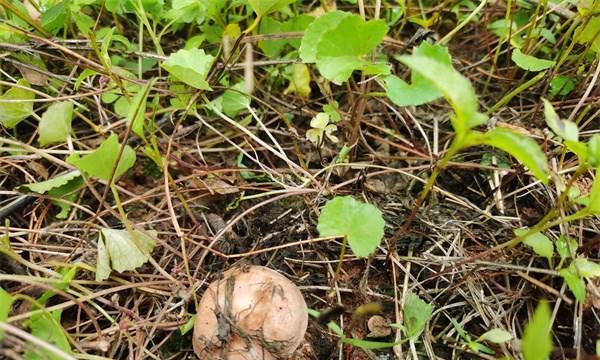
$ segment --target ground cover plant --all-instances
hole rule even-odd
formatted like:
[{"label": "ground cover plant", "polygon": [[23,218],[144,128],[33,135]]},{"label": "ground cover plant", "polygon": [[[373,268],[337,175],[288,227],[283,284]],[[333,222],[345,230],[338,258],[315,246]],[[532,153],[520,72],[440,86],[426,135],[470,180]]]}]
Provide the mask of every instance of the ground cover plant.
[{"label": "ground cover plant", "polygon": [[[215,306],[217,342],[196,347],[230,359],[228,340],[253,345],[244,358],[261,359],[292,355],[292,359],[592,359],[600,356],[600,79],[600,0],[531,1],[191,0],[0,0],[0,359],[206,359],[192,344],[200,301],[212,282],[232,293],[236,282],[222,276],[227,271],[242,275],[254,264],[277,270],[302,292],[310,319],[303,340],[284,352],[230,311],[229,299]],[[257,314],[271,306],[259,295]],[[266,292],[281,295],[276,285]]]}]

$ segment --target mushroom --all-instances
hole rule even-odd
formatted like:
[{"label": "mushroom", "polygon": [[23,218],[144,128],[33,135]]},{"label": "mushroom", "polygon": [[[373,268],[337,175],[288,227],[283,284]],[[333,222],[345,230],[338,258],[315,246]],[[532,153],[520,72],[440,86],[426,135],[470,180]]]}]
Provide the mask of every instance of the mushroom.
[{"label": "mushroom", "polygon": [[273,270],[260,266],[244,266],[234,268],[225,272],[223,278],[210,284],[200,301],[194,328],[193,346],[196,354],[200,359],[223,360],[268,360],[285,359],[290,358],[302,341],[307,328],[308,320],[307,306],[300,291],[290,280]]}]

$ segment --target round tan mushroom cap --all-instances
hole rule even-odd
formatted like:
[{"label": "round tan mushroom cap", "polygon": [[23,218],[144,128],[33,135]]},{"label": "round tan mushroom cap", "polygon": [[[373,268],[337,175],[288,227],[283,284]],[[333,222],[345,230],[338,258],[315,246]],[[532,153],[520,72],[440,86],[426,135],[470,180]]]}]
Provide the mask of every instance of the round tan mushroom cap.
[{"label": "round tan mushroom cap", "polygon": [[268,268],[260,266],[245,266],[231,269],[223,273],[223,278],[212,283],[208,288],[200,301],[195,324],[193,341],[194,351],[200,359],[239,360],[266,360],[285,359],[291,356],[302,341],[307,328],[308,321],[307,306],[300,291],[292,282],[282,275]]}]

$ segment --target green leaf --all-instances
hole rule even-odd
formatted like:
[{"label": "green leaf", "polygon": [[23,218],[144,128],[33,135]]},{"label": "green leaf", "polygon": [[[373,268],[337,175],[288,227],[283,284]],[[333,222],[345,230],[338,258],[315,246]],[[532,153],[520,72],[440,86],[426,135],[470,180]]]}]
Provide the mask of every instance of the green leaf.
[{"label": "green leaf", "polygon": [[167,70],[174,79],[185,83],[195,88],[203,90],[212,90],[206,80],[214,59],[213,55],[205,54],[204,50],[193,48],[195,49],[183,49],[171,54],[168,58],[162,65],[163,68]]},{"label": "green leaf", "polygon": [[144,129],[145,121],[146,119],[145,114],[146,110],[147,98],[149,94],[154,81],[148,81],[144,87],[137,93],[133,99],[131,104],[128,109],[128,114],[126,119],[128,125],[132,123],[131,128],[133,132],[141,138],[145,140]]},{"label": "green leaf", "polygon": [[598,33],[598,29],[600,29],[600,16],[595,16],[590,19],[588,23],[583,27],[578,28],[579,33],[576,37],[578,43],[583,44],[590,44],[591,50],[597,53],[600,53],[600,36]]},{"label": "green leaf", "polygon": [[552,351],[553,346],[551,334],[551,314],[549,305],[545,302],[540,302],[534,313],[532,320],[526,325],[521,343],[522,352],[525,360],[544,360],[548,359]]},{"label": "green leaf", "polygon": [[296,1],[294,0],[247,0],[254,11],[259,17],[263,17],[284,7]]},{"label": "green leaf", "polygon": [[[537,255],[544,257],[550,260],[552,258],[554,251],[554,247],[552,241],[546,236],[539,232],[536,232],[524,238],[523,243],[528,246],[532,248]],[[514,231],[517,236],[523,236],[530,230],[526,228],[518,229]]]},{"label": "green leaf", "polygon": [[582,303],[585,302],[586,293],[586,289],[585,282],[577,274],[575,268],[570,268],[564,269],[559,270],[559,273],[577,300]]},{"label": "green leaf", "polygon": [[332,11],[334,12],[329,12],[319,17],[308,26],[301,41],[299,52],[301,58],[304,63],[315,63],[317,59],[317,45],[320,41],[324,33],[331,29],[336,27],[341,21],[343,19],[351,15],[350,13],[339,11]]},{"label": "green leaf", "polygon": [[600,167],[596,167],[594,179],[589,197],[589,204],[586,209],[593,214],[600,214]]},{"label": "green leaf", "polygon": [[[314,21],[314,17],[309,15],[298,15],[287,21],[282,23],[270,17],[266,17],[261,21],[259,31],[260,34],[274,34],[290,32],[302,32]],[[301,39],[287,38],[282,38],[284,39],[263,40],[258,43],[259,46],[266,56],[273,58],[276,58],[280,56],[286,45],[288,45],[295,49],[297,49],[300,45]]]},{"label": "green leaf", "polygon": [[600,135],[595,134],[588,140],[587,147],[587,160],[592,167],[597,168],[600,164]]},{"label": "green leaf", "polygon": [[48,180],[31,184],[23,184],[18,187],[19,190],[28,190],[40,194],[44,194],[49,191],[53,189],[58,188],[65,185],[70,181],[82,175],[79,171],[75,170],[58,176]]},{"label": "green leaf", "polygon": [[[63,328],[60,323],[61,319],[61,309],[50,313],[46,311],[31,315],[24,325],[30,329],[32,335],[41,340],[53,345],[68,354],[72,353],[70,344]],[[28,350],[23,357],[28,360],[63,360],[63,357],[42,348],[32,343],[28,343]]]},{"label": "green leaf", "polygon": [[[442,94],[437,87],[417,72],[411,72],[411,84],[409,85],[401,79],[395,76],[388,76],[386,79],[386,93],[390,100],[399,106],[419,105],[441,98]],[[437,61],[450,67],[452,66],[451,58],[446,47],[439,45],[432,45],[425,41],[421,45],[414,49],[413,54],[424,56]]]},{"label": "green leaf", "polygon": [[311,79],[309,70],[307,65],[303,64],[294,64],[290,66],[292,75],[289,84],[287,88],[284,92],[284,94],[295,93],[299,96],[306,98],[310,96],[311,91],[310,84]]},{"label": "green leaf", "polygon": [[[96,149],[92,152],[81,157],[77,154],[72,154],[67,158],[67,162],[75,166],[90,176],[97,177],[108,182],[110,178],[114,167],[117,162],[121,146],[118,141],[118,136],[113,133]],[[135,164],[136,157],[135,152],[129,145],[125,145],[124,149],[114,175],[114,179],[119,177]]]},{"label": "green leaf", "polygon": [[559,96],[563,97],[569,94],[575,87],[576,83],[574,79],[570,77],[564,75],[560,75],[553,78],[550,83],[550,93],[553,97],[555,96]]},{"label": "green leaf", "polygon": [[317,228],[321,236],[346,236],[348,243],[354,254],[360,257],[364,257],[368,256],[374,252],[380,243],[384,233],[385,222],[380,211],[373,205],[360,202],[349,196],[342,196],[329,200],[323,209],[319,217]]},{"label": "green leaf", "polygon": [[195,314],[193,314],[187,322],[179,327],[179,328],[181,335],[184,335],[190,331],[194,328],[195,322],[197,315]]},{"label": "green leaf", "polygon": [[[33,113],[33,102],[27,100],[32,100],[36,97],[33,92],[17,87],[12,87],[0,96],[0,124],[9,129],[13,128],[19,123]],[[24,79],[19,79],[16,84],[30,89],[29,83]],[[12,102],[1,102],[4,100],[22,100],[24,101]]]},{"label": "green leaf", "polygon": [[569,251],[569,247],[573,254],[576,253],[578,246],[577,240],[573,238],[569,237],[565,235],[561,235],[556,242],[556,248],[557,252],[563,261],[571,256],[571,252]]},{"label": "green leaf", "polygon": [[86,184],[82,176],[79,176],[69,181],[65,185],[55,188],[48,191],[48,195],[49,195],[55,198],[59,198],[64,200],[52,200],[53,204],[59,207],[61,211],[56,215],[56,218],[61,219],[66,219],[69,213],[71,206],[68,202],[75,202],[79,196],[81,188]]},{"label": "green leaf", "polygon": [[[11,309],[12,308],[13,298],[10,294],[1,287],[0,288],[0,322],[6,322],[7,319]],[[0,331],[0,343],[2,340],[3,336],[3,332],[1,329]]]},{"label": "green leaf", "polygon": [[[132,231],[135,238],[131,237],[129,231],[103,228],[101,231],[101,236],[98,241],[98,250],[96,270],[96,281],[102,281],[109,277],[111,270],[115,270],[120,272],[133,270],[147,262],[149,258],[147,254],[151,253],[156,244],[153,238],[137,230]],[[157,234],[152,231],[154,237]]]},{"label": "green leaf", "polygon": [[42,115],[39,125],[39,141],[42,146],[44,146],[48,144],[65,142],[71,132],[71,124],[73,117],[73,103],[66,101],[68,102],[58,102],[51,105],[48,108]]},{"label": "green leaf", "polygon": [[354,70],[360,70],[367,67],[370,63],[362,57],[377,47],[381,42],[387,32],[388,28],[383,20],[376,20],[366,21],[357,15],[351,15],[343,18],[337,25],[323,33],[317,45],[316,61],[318,69],[323,76],[334,83],[340,85],[349,78]]},{"label": "green leaf", "polygon": [[65,5],[68,2],[59,2],[52,6],[42,13],[40,18],[42,27],[55,35],[61,29],[66,25],[68,18],[69,13]]},{"label": "green leaf", "polygon": [[219,111],[223,112],[230,117],[235,117],[242,111],[247,109],[251,102],[251,97],[246,93],[245,84],[243,81],[236,84],[212,101],[212,105]]},{"label": "green leaf", "polygon": [[498,328],[494,328],[486,332],[479,337],[476,341],[489,341],[498,344],[502,344],[507,342],[513,339],[513,334],[503,329]]},{"label": "green leaf", "polygon": [[578,258],[574,260],[573,265],[582,277],[590,279],[600,277],[600,264],[596,263],[584,258]]},{"label": "green leaf", "polygon": [[520,68],[529,71],[533,71],[535,72],[544,70],[552,67],[555,63],[554,61],[541,59],[535,57],[530,55],[523,54],[520,49],[516,48],[513,52],[511,58],[516,65]]},{"label": "green leaf", "polygon": [[427,323],[433,311],[434,307],[424,301],[417,295],[411,292],[409,292],[406,297],[403,310],[403,322],[406,335],[412,341],[416,341],[424,330]]},{"label": "green leaf", "polygon": [[576,124],[571,121],[561,120],[551,103],[547,99],[543,98],[544,106],[544,113],[547,124],[554,133],[563,139],[575,142],[579,141],[578,140],[578,128]]},{"label": "green leaf", "polygon": [[487,116],[478,112],[479,106],[475,92],[468,79],[463,76],[452,67],[435,59],[426,56],[413,54],[409,56],[405,55],[399,57],[399,60],[410,68],[413,72],[417,72],[437,88],[454,109],[456,116],[451,117],[452,125],[458,136],[463,136],[470,129],[479,125],[484,124],[487,120]]},{"label": "green leaf", "polygon": [[528,167],[532,174],[544,184],[548,184],[549,169],[547,163],[547,159],[545,155],[541,150],[538,144],[532,139],[524,135],[515,132],[506,128],[497,127],[485,133],[481,133],[473,131],[469,136],[471,145],[480,144],[484,144],[498,148],[508,153],[514,157],[524,165]]},{"label": "green leaf", "polygon": [[373,350],[380,349],[391,348],[399,344],[395,342],[383,342],[363,340],[360,339],[343,337],[342,342],[349,345],[363,349],[368,349]]}]

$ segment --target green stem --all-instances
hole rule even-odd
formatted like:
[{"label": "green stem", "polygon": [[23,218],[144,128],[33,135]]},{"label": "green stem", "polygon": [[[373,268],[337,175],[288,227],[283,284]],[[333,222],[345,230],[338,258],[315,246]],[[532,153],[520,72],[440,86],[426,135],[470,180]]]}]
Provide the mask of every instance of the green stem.
[{"label": "green stem", "polygon": [[504,96],[493,106],[487,111],[487,115],[489,116],[496,112],[500,108],[510,101],[514,97],[525,90],[539,81],[544,78],[546,73],[545,71],[536,75],[536,76],[522,84]]}]

